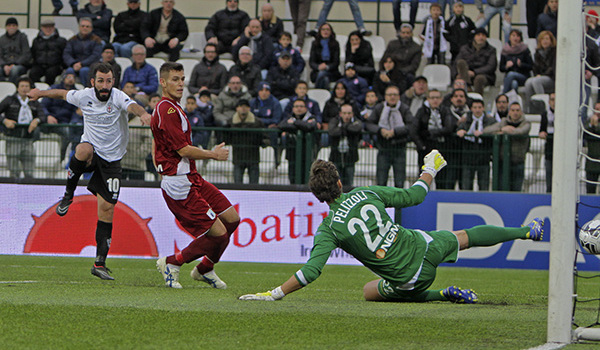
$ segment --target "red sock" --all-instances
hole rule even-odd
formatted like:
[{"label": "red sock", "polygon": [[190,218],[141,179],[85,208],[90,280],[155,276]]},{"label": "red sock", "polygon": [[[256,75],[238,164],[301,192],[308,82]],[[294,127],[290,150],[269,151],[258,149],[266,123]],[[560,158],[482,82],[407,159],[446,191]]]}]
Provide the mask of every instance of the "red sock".
[{"label": "red sock", "polygon": [[215,237],[209,236],[205,234],[197,238],[192,242],[178,254],[167,258],[167,264],[171,261],[176,261],[174,265],[180,265],[191,262],[203,256],[207,256],[212,261],[216,263],[218,262],[229,242],[229,235],[224,235]]},{"label": "red sock", "polygon": [[214,269],[214,263],[209,259],[205,256],[202,260],[196,267],[196,269],[201,273],[199,274],[204,274]]},{"label": "red sock", "polygon": [[166,262],[167,264],[171,264],[179,266],[183,265],[184,261],[183,260],[182,254],[181,252],[177,252],[173,255],[169,256],[166,258]]}]

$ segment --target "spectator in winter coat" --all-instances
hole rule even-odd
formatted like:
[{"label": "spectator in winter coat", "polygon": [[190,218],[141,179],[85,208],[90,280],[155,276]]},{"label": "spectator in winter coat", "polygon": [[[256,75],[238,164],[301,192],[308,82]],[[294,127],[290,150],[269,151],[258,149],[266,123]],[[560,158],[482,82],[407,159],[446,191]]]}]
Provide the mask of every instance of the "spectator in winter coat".
[{"label": "spectator in winter coat", "polygon": [[407,89],[401,96],[401,100],[404,105],[408,106],[410,110],[412,115],[415,116],[418,111],[423,105],[427,98],[428,84],[427,79],[423,76],[418,76],[414,81],[411,88]]},{"label": "spectator in winter coat", "polygon": [[102,39],[98,36],[92,33],[92,21],[88,18],[81,18],[79,21],[79,33],[68,40],[62,57],[64,62],[67,66],[67,71],[77,73],[82,84],[89,84],[88,75],[92,64],[100,60],[103,48]]},{"label": "spectator in winter coat", "polygon": [[376,169],[376,184],[380,186],[386,186],[388,181],[388,174],[391,167],[393,167],[394,179],[394,186],[400,188],[404,187],[404,182],[406,178],[406,145],[410,140],[410,135],[416,134],[416,123],[414,118],[410,111],[409,107],[401,103],[399,89],[394,86],[389,86],[385,92],[385,100],[377,105],[372,114],[365,124],[365,128],[371,133],[377,135],[377,145],[378,151]]},{"label": "spectator in winter coat", "polygon": [[556,38],[557,34],[557,20],[558,0],[548,0],[543,13],[539,14],[537,21],[537,35],[546,30],[551,32]]},{"label": "spectator in winter coat", "polygon": [[275,131],[283,118],[283,114],[280,103],[271,93],[271,88],[267,81],[263,81],[258,84],[258,96],[254,98],[250,101],[250,107],[252,112],[263,124],[266,127],[273,130],[272,132],[268,132],[267,136],[273,149],[276,168],[280,161],[278,154],[279,154],[279,133]]},{"label": "spectator in winter coat", "polygon": [[354,65],[351,61],[345,64],[345,75],[338,81],[343,83],[347,88],[349,93],[354,100],[358,103],[360,108],[365,102],[365,96],[369,86],[365,78],[358,76]]},{"label": "spectator in winter coat", "polygon": [[227,84],[228,78],[228,73],[226,67],[219,62],[216,45],[209,43],[204,47],[204,56],[194,68],[192,72],[188,87],[189,92],[192,94],[197,94],[202,89],[207,88],[214,96],[218,95]]},{"label": "spectator in winter coat", "polygon": [[148,96],[153,93],[157,92],[158,88],[158,75],[156,69],[145,61],[146,55],[146,50],[144,46],[140,44],[137,45],[132,48],[132,58],[133,64],[125,70],[122,78],[122,82],[133,82],[137,90],[136,99],[143,101],[144,105],[148,104]]},{"label": "spectator in winter coat", "polygon": [[362,122],[354,115],[352,106],[348,104],[341,105],[339,116],[332,119],[328,130],[331,147],[331,151],[329,159],[336,166],[342,182],[345,186],[353,186],[353,182],[355,170],[355,164],[358,160],[358,147],[361,137],[363,126]]},{"label": "spectator in winter coat", "polygon": [[533,68],[533,77],[528,78],[525,83],[525,103],[527,104],[525,107],[526,113],[530,112],[531,106],[530,102],[533,95],[547,93],[554,91],[556,62],[556,40],[553,34],[549,31],[543,31],[538,35],[537,40],[538,44],[535,54]]},{"label": "spectator in winter coat", "polygon": [[379,71],[376,75],[373,84],[373,89],[380,100],[383,100],[386,88],[391,85],[396,85],[402,94],[409,86],[406,75],[402,71],[396,64],[392,57],[384,55],[379,64]]},{"label": "spectator in winter coat", "polygon": [[[525,161],[526,155],[529,150],[530,142],[528,135],[531,127],[531,122],[527,121],[518,102],[514,102],[510,105],[508,116],[502,119],[500,123],[496,123],[488,128],[486,132],[506,135],[510,135],[510,157],[507,181],[504,181],[505,178],[502,157],[503,151],[501,154],[499,166],[499,182],[502,190],[516,191],[520,193],[524,181]],[[504,187],[504,182],[508,183],[508,188]]]},{"label": "spectator in winter coat", "polygon": [[261,68],[253,60],[253,51],[247,46],[242,46],[239,51],[237,63],[229,69],[229,77],[234,76],[239,76],[251,95],[256,97],[258,83],[262,80],[261,73]]},{"label": "spectator in winter coat", "polygon": [[111,30],[112,10],[107,7],[103,0],[89,0],[91,1],[78,11],[76,17],[78,20],[82,18],[90,18],[92,21],[93,29],[92,33],[97,35],[106,43],[110,42]]},{"label": "spectator in winter coat", "polygon": [[319,125],[322,121],[322,116],[321,109],[317,101],[313,100],[308,97],[308,83],[300,79],[295,88],[295,94],[289,98],[289,102],[285,107],[283,113],[284,116],[292,113],[293,103],[295,100],[300,99],[305,100],[307,108],[311,115],[315,116]]},{"label": "spectator in winter coat", "polygon": [[19,32],[17,18],[11,17],[6,20],[6,32],[0,38],[0,80],[8,80],[16,84],[18,78],[26,72],[31,59],[31,54],[26,34]]},{"label": "spectator in winter coat", "polygon": [[215,120],[215,126],[226,126],[230,125],[238,102],[242,99],[250,100],[252,98],[247,89],[242,83],[241,79],[236,76],[231,76],[227,85],[219,94],[215,100],[213,113]]},{"label": "spectator in winter coat", "polygon": [[267,80],[270,84],[273,90],[272,91],[273,95],[279,100],[291,97],[294,93],[295,88],[299,80],[299,74],[291,65],[293,61],[289,52],[283,51],[278,59],[279,65],[270,69],[267,75]]},{"label": "spectator in winter coat", "polygon": [[132,48],[137,44],[143,44],[144,42],[142,36],[142,26],[147,20],[148,14],[144,11],[140,10],[140,0],[127,0],[128,11],[119,12],[114,21],[113,26],[115,33],[113,44],[117,56],[120,57],[130,58],[132,55]]},{"label": "spectator in winter coat", "polygon": [[273,44],[277,44],[278,39],[284,30],[283,25],[283,21],[279,17],[275,16],[273,6],[269,3],[265,3],[261,8],[261,16],[258,18],[261,24],[262,28],[262,32],[270,37],[273,42]]},{"label": "spectator in winter coat", "polygon": [[30,78],[35,82],[40,81],[41,77],[45,77],[45,82],[50,85],[54,84],[56,77],[60,75],[63,70],[64,66],[62,55],[66,45],[66,39],[60,36],[55,27],[54,19],[46,18],[41,21],[41,29],[37,36],[33,41],[31,49],[31,55],[33,59],[33,64],[29,74]]},{"label": "spectator in winter coat", "polygon": [[533,64],[532,58],[528,46],[524,43],[521,31],[517,29],[514,29],[510,31],[509,42],[504,44],[501,55],[500,65],[499,67],[500,71],[506,73],[504,79],[504,87],[502,92],[506,93],[511,90],[517,91],[518,87],[524,85],[526,80],[530,77]]},{"label": "spectator in winter coat", "polygon": [[345,58],[347,63],[349,62],[353,63],[356,73],[361,77],[365,79],[369,85],[371,85],[375,74],[374,62],[373,58],[372,47],[368,40],[365,41],[360,31],[352,31],[349,35],[345,50]]},{"label": "spectator in winter coat", "polygon": [[424,21],[424,26],[421,37],[424,42],[423,47],[423,53],[427,60],[427,64],[445,64],[445,56],[448,49],[448,44],[444,35],[445,33],[445,21],[442,15],[441,5],[433,2],[430,7],[430,16],[426,17]]},{"label": "spectator in winter coat", "polygon": [[234,56],[234,60],[238,60],[238,53],[241,47],[246,46],[250,47],[252,49],[253,55],[252,61],[256,64],[263,70],[267,70],[270,66],[273,53],[273,44],[272,39],[263,33],[260,21],[256,19],[252,19],[237,42],[232,48],[232,52]]},{"label": "spectator in winter coat", "polygon": [[340,62],[340,47],[330,23],[325,23],[319,27],[318,33],[311,46],[310,53],[309,64],[311,68],[311,81],[315,83],[315,88],[329,89],[329,83],[340,78],[339,66]]},{"label": "spectator in winter coat", "polygon": [[0,103],[0,121],[5,128],[6,150],[7,163],[11,178],[19,178],[22,169],[25,178],[32,178],[35,165],[35,159],[36,155],[33,143],[35,138],[39,135],[39,130],[38,126],[46,122],[46,116],[41,105],[38,101],[30,101],[27,95],[33,86],[33,82],[27,77],[20,77],[17,82],[17,91],[14,95],[6,96]]},{"label": "spectator in winter coat", "polygon": [[453,14],[447,22],[446,20],[446,30],[444,35],[450,46],[450,51],[452,55],[452,62],[453,64],[462,46],[471,42],[472,40],[472,33],[475,29],[475,24],[471,19],[464,14],[464,6],[462,2],[458,1],[453,4]]},{"label": "spectator in winter coat", "polygon": [[146,20],[142,26],[142,37],[150,57],[159,52],[166,52],[169,56],[169,60],[174,62],[178,60],[180,56],[180,52],[183,47],[182,42],[186,40],[189,33],[186,18],[178,11],[174,9],[175,0],[162,0],[162,7],[152,10],[146,18]]},{"label": "spectator in winter coat", "polygon": [[304,69],[306,63],[302,57],[299,49],[293,47],[291,43],[292,39],[290,32],[283,32],[280,36],[277,44],[274,49],[273,54],[271,61],[271,67],[278,65],[278,59],[283,51],[288,51],[292,57],[292,66],[298,73],[300,75]]},{"label": "spectator in winter coat", "polygon": [[[305,184],[308,180],[307,176],[308,172],[306,168],[306,163],[310,164],[317,154],[308,154],[305,152],[301,152],[301,159],[296,159],[296,150],[298,131],[301,131],[309,135],[317,129],[317,120],[307,110],[305,101],[299,99],[293,102],[292,114],[285,116],[283,120],[279,123],[279,128],[284,132],[283,137],[285,138],[286,152],[286,158],[288,161],[288,177],[291,184]],[[300,178],[296,178],[296,164],[299,163],[300,171]]]},{"label": "spectator in winter coat", "polygon": [[422,47],[413,41],[413,32],[412,27],[408,24],[403,24],[400,29],[400,33],[397,39],[391,41],[388,45],[384,53],[384,57],[391,56],[395,63],[406,77],[408,85],[412,84],[417,70],[420,64],[422,52]]},{"label": "spectator in winter coat", "polygon": [[475,31],[474,39],[471,43],[461,47],[460,51],[452,68],[452,78],[458,77],[466,81],[469,85],[473,85],[473,91],[482,95],[485,86],[494,85],[496,78],[495,72],[497,66],[496,49],[487,42],[487,31],[483,28],[477,28]]},{"label": "spectator in winter coat", "polygon": [[225,9],[217,11],[209,20],[209,21],[205,28],[205,35],[207,42],[217,45],[218,54],[229,53],[232,51],[232,47],[237,44],[237,38],[244,34],[244,31],[250,20],[250,18],[247,13],[238,8],[238,1],[232,1],[227,1]]},{"label": "spectator in winter coat", "polygon": [[[259,169],[260,155],[260,148],[264,136],[262,132],[249,130],[247,131],[232,131],[228,133],[233,150],[232,153],[232,162],[234,165],[234,183],[242,184],[244,175],[246,169],[248,170],[249,184],[258,184],[260,171]],[[232,128],[253,129],[262,129],[265,125],[251,112],[249,101],[241,98],[237,105],[235,114],[233,116],[231,126]]]},{"label": "spectator in winter coat", "polygon": [[358,117],[360,114],[360,109],[358,105],[352,97],[348,90],[347,86],[341,82],[338,81],[334,86],[331,95],[330,99],[326,102],[323,108],[322,117],[322,123],[321,127],[324,131],[328,129],[328,124],[330,120],[338,116],[339,116],[339,110],[343,104],[350,104],[353,108],[355,116]]}]

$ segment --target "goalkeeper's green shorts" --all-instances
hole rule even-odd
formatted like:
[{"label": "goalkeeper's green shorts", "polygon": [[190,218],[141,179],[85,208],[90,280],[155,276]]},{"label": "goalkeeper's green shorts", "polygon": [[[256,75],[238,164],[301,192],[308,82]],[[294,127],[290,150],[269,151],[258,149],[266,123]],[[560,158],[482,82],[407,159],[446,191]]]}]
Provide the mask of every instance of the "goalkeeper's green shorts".
[{"label": "goalkeeper's green shorts", "polygon": [[459,245],[457,237],[451,231],[427,231],[426,233],[434,239],[429,243],[428,248],[422,262],[421,268],[413,278],[413,281],[416,277],[416,281],[403,284],[392,283],[382,279],[378,284],[378,291],[380,295],[387,299],[410,299],[420,294],[429,288],[435,279],[437,266],[442,263],[446,262],[451,263],[455,262],[458,258]]}]

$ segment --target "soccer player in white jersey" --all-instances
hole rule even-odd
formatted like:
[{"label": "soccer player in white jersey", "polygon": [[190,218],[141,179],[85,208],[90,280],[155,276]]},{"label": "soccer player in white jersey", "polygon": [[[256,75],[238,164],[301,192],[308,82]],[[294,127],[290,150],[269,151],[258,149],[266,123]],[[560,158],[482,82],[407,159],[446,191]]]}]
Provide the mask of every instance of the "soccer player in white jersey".
[{"label": "soccer player in white jersey", "polygon": [[73,195],[80,177],[85,172],[94,172],[88,184],[88,190],[97,196],[98,216],[96,235],[97,252],[95,262],[91,270],[92,274],[104,280],[113,280],[105,263],[111,240],[114,208],[117,202],[120,190],[121,170],[120,161],[126,152],[126,146],[128,142],[128,112],[137,116],[148,126],[152,117],[144,109],[123,92],[113,87],[114,77],[111,66],[106,63],[100,63],[93,69],[91,81],[92,87],[81,90],[69,90],[55,89],[41,91],[35,88],[27,95],[33,100],[45,97],[65,100],[81,109],[84,120],[84,132],[69,165],[68,176],[65,194],[56,208],[56,213],[61,216],[65,216],[73,200]]},{"label": "soccer player in white jersey", "polygon": [[309,260],[299,271],[279,287],[267,292],[240,296],[240,300],[276,300],[311,283],[319,276],[331,252],[338,247],[350,254],[381,278],[364,285],[363,293],[366,301],[403,301],[407,302],[448,301],[460,303],[475,303],[478,299],[474,291],[453,286],[440,290],[428,290],[435,278],[437,266],[444,262],[456,262],[459,250],[475,246],[489,246],[516,239],[529,239],[537,241],[542,239],[544,220],[537,218],[527,225],[519,228],[508,228],[485,225],[457,231],[427,231],[406,229],[393,222],[384,208],[391,207],[401,208],[417,205],[423,201],[436,174],[446,165],[446,161],[436,149],[424,157],[423,171],[418,181],[409,189],[375,186],[357,188],[343,195],[341,182],[334,163],[318,160],[312,164],[308,187],[319,201],[328,203],[331,211],[318,228]]}]

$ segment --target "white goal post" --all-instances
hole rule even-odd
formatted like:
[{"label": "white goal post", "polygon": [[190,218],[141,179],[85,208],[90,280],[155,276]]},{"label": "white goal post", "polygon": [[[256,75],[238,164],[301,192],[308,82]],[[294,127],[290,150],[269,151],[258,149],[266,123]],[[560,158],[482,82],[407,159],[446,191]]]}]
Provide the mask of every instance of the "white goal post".
[{"label": "white goal post", "polygon": [[576,244],[574,236],[579,179],[577,175],[579,110],[582,72],[583,32],[583,0],[561,0],[559,4],[555,90],[556,94],[556,112],[553,155],[552,204],[552,229],[549,272],[547,343],[566,344],[572,341],[573,272]]}]

